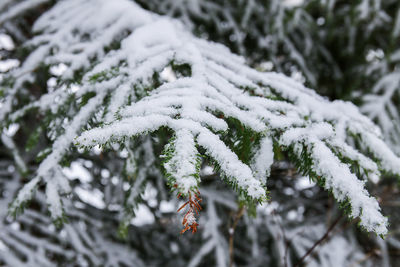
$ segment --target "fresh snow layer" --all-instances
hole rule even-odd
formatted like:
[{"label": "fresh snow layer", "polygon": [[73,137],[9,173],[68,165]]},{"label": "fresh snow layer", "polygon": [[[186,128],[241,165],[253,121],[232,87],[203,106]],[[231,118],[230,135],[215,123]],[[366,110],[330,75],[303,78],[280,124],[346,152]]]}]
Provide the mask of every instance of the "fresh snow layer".
[{"label": "fresh snow layer", "polygon": [[[175,132],[175,139],[172,144],[172,158],[164,165],[176,182],[179,189],[184,193],[198,187],[199,181],[195,178],[198,147],[202,147],[207,155],[213,159],[230,182],[255,200],[263,200],[266,194],[265,185],[273,159],[273,139],[283,150],[292,149],[300,163],[303,148],[312,158],[311,172],[326,179],[325,189],[330,190],[339,201],[350,201],[352,217],[360,217],[362,226],[379,234],[386,234],[387,220],[381,215],[378,203],[363,187],[367,179],[378,182],[381,169],[399,175],[400,171],[400,160],[383,142],[380,130],[351,103],[340,101],[329,101],[292,79],[277,73],[256,71],[245,64],[244,58],[233,54],[224,46],[196,38],[175,20],[150,13],[129,0],[70,0],[60,2],[38,19],[33,28],[38,34],[26,44],[37,47],[20,66],[10,73],[17,79],[13,87],[8,90],[0,109],[0,121],[6,119],[15,120],[34,108],[43,113],[49,110],[55,114],[71,95],[78,102],[87,93],[93,92],[95,96],[72,116],[72,120],[64,125],[64,132],[55,138],[50,155],[42,162],[35,177],[21,191],[13,207],[29,199],[33,190],[40,181],[46,181],[50,210],[59,217],[59,191],[63,188],[68,189],[62,181],[66,179],[56,167],[73,143],[81,147],[93,147],[114,142],[122,142],[166,127]],[[85,70],[79,89],[71,90],[67,84],[59,85],[36,101],[16,111],[12,110],[14,98],[26,81],[33,81],[32,71],[43,62],[55,66],[63,63],[68,68],[61,74],[60,79],[71,79],[76,70]],[[247,129],[264,137],[253,151],[254,155],[250,166],[242,162],[239,158],[221,139],[221,134],[229,130],[227,118],[236,119]],[[351,145],[351,139],[357,136],[377,160],[379,164]],[[173,71],[162,84],[153,89],[151,83],[155,73],[164,73],[167,67]],[[93,116],[102,122],[104,126],[81,132]],[[359,166],[363,177],[357,177],[342,159],[349,159]],[[190,73],[185,76],[173,70],[172,65],[190,65]],[[115,41],[120,42],[120,47],[110,51],[104,50]],[[134,201],[139,192],[132,192],[129,201]],[[110,96],[107,108],[103,107],[104,99]],[[143,171],[137,187],[143,182],[145,175]],[[105,112],[104,116],[97,115],[99,111]],[[103,77],[99,82],[93,77]]]}]

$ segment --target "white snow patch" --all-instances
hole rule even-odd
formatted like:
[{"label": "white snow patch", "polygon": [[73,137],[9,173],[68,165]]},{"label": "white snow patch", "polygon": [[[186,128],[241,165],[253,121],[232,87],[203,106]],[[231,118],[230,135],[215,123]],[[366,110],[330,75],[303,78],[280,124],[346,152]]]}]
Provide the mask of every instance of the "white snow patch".
[{"label": "white snow patch", "polygon": [[103,209],[105,208],[104,195],[101,191],[96,188],[92,189],[85,189],[82,187],[76,187],[74,190],[81,200],[99,209]]},{"label": "white snow patch", "polygon": [[295,185],[296,190],[300,190],[299,191],[310,188],[314,187],[316,184],[316,183],[312,181],[309,177],[305,176],[300,177],[296,178]]},{"label": "white snow patch", "polygon": [[163,213],[168,213],[175,212],[176,210],[176,201],[168,201],[162,200],[160,203],[160,211]]},{"label": "white snow patch", "polygon": [[137,208],[135,208],[135,214],[136,216],[131,220],[131,224],[132,224],[139,227],[142,226],[149,224],[153,224],[155,222],[155,218],[153,214],[147,206],[143,204],[139,204]]},{"label": "white snow patch", "polygon": [[12,39],[9,35],[2,33],[0,33],[0,50],[2,49],[9,50],[13,50],[15,47],[14,43]]},{"label": "white snow patch", "polygon": [[81,162],[75,161],[71,163],[70,167],[65,167],[61,170],[65,176],[71,180],[78,178],[82,184],[88,183],[92,181],[94,179],[93,178],[90,172],[83,166]]}]

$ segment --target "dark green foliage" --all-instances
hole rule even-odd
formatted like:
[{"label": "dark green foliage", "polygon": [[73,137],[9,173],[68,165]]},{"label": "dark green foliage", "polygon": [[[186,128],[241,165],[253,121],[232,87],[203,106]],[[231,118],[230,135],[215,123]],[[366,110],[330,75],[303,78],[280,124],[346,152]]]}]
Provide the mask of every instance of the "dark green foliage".
[{"label": "dark green foliage", "polygon": [[[93,84],[100,83],[104,81],[108,80],[119,75],[120,75],[119,67],[113,67],[109,70],[105,70],[95,74],[89,77],[89,82],[91,82]],[[122,62],[121,65],[123,64]]]},{"label": "dark green foliage", "polygon": [[175,74],[177,78],[188,77],[192,76],[192,72],[191,67],[190,65],[185,63],[186,64],[180,64],[175,62],[171,62],[171,67]]},{"label": "dark green foliage", "polygon": [[27,151],[31,151],[38,143],[41,136],[43,132],[43,128],[41,127],[37,127],[29,136],[26,143],[25,150]]}]

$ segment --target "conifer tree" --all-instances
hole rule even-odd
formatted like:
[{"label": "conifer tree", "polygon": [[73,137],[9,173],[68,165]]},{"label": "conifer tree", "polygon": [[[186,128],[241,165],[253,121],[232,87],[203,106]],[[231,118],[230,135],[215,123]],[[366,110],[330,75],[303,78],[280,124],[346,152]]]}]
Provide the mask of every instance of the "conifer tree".
[{"label": "conifer tree", "polygon": [[[292,1],[183,1],[75,0],[59,1],[39,0],[5,1],[0,4],[1,39],[12,38],[13,47],[2,49],[1,60],[10,67],[0,76],[1,202],[0,263],[12,266],[51,266],[55,265],[104,266],[197,266],[201,264],[221,266],[301,266],[308,259],[311,265],[373,264],[376,259],[386,266],[390,265],[388,246],[399,247],[395,232],[397,219],[392,210],[382,211],[381,207],[398,189],[392,184],[400,174],[400,160],[397,153],[399,123],[396,97],[398,84],[396,39],[400,32],[400,18],[396,1],[376,2],[365,0],[355,4],[338,1]],[[381,258],[371,258],[362,243],[362,237],[380,249]],[[359,225],[331,238],[332,232],[339,224],[343,229],[353,224]],[[315,248],[328,239],[327,243],[311,258]],[[353,250],[339,250],[349,246]]]}]

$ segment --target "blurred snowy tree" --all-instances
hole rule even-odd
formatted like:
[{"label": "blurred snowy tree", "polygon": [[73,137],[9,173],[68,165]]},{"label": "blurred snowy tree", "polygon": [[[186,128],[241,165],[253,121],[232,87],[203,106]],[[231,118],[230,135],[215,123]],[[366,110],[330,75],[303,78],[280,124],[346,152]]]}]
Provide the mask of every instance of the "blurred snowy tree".
[{"label": "blurred snowy tree", "polygon": [[[400,21],[399,6],[396,1],[302,1],[186,0],[144,1],[71,0],[63,1],[37,0],[3,0],[0,4],[0,132],[0,190],[1,202],[0,263],[9,266],[300,266],[388,266],[395,264],[400,246],[398,235],[398,177],[400,173],[400,160],[391,150],[398,152],[400,122],[397,106],[400,76],[398,72]],[[354,105],[339,99],[350,100],[362,106],[360,110],[381,126],[382,131]],[[304,86],[309,86],[334,101],[319,96]],[[180,233],[199,231],[194,236]]]}]

